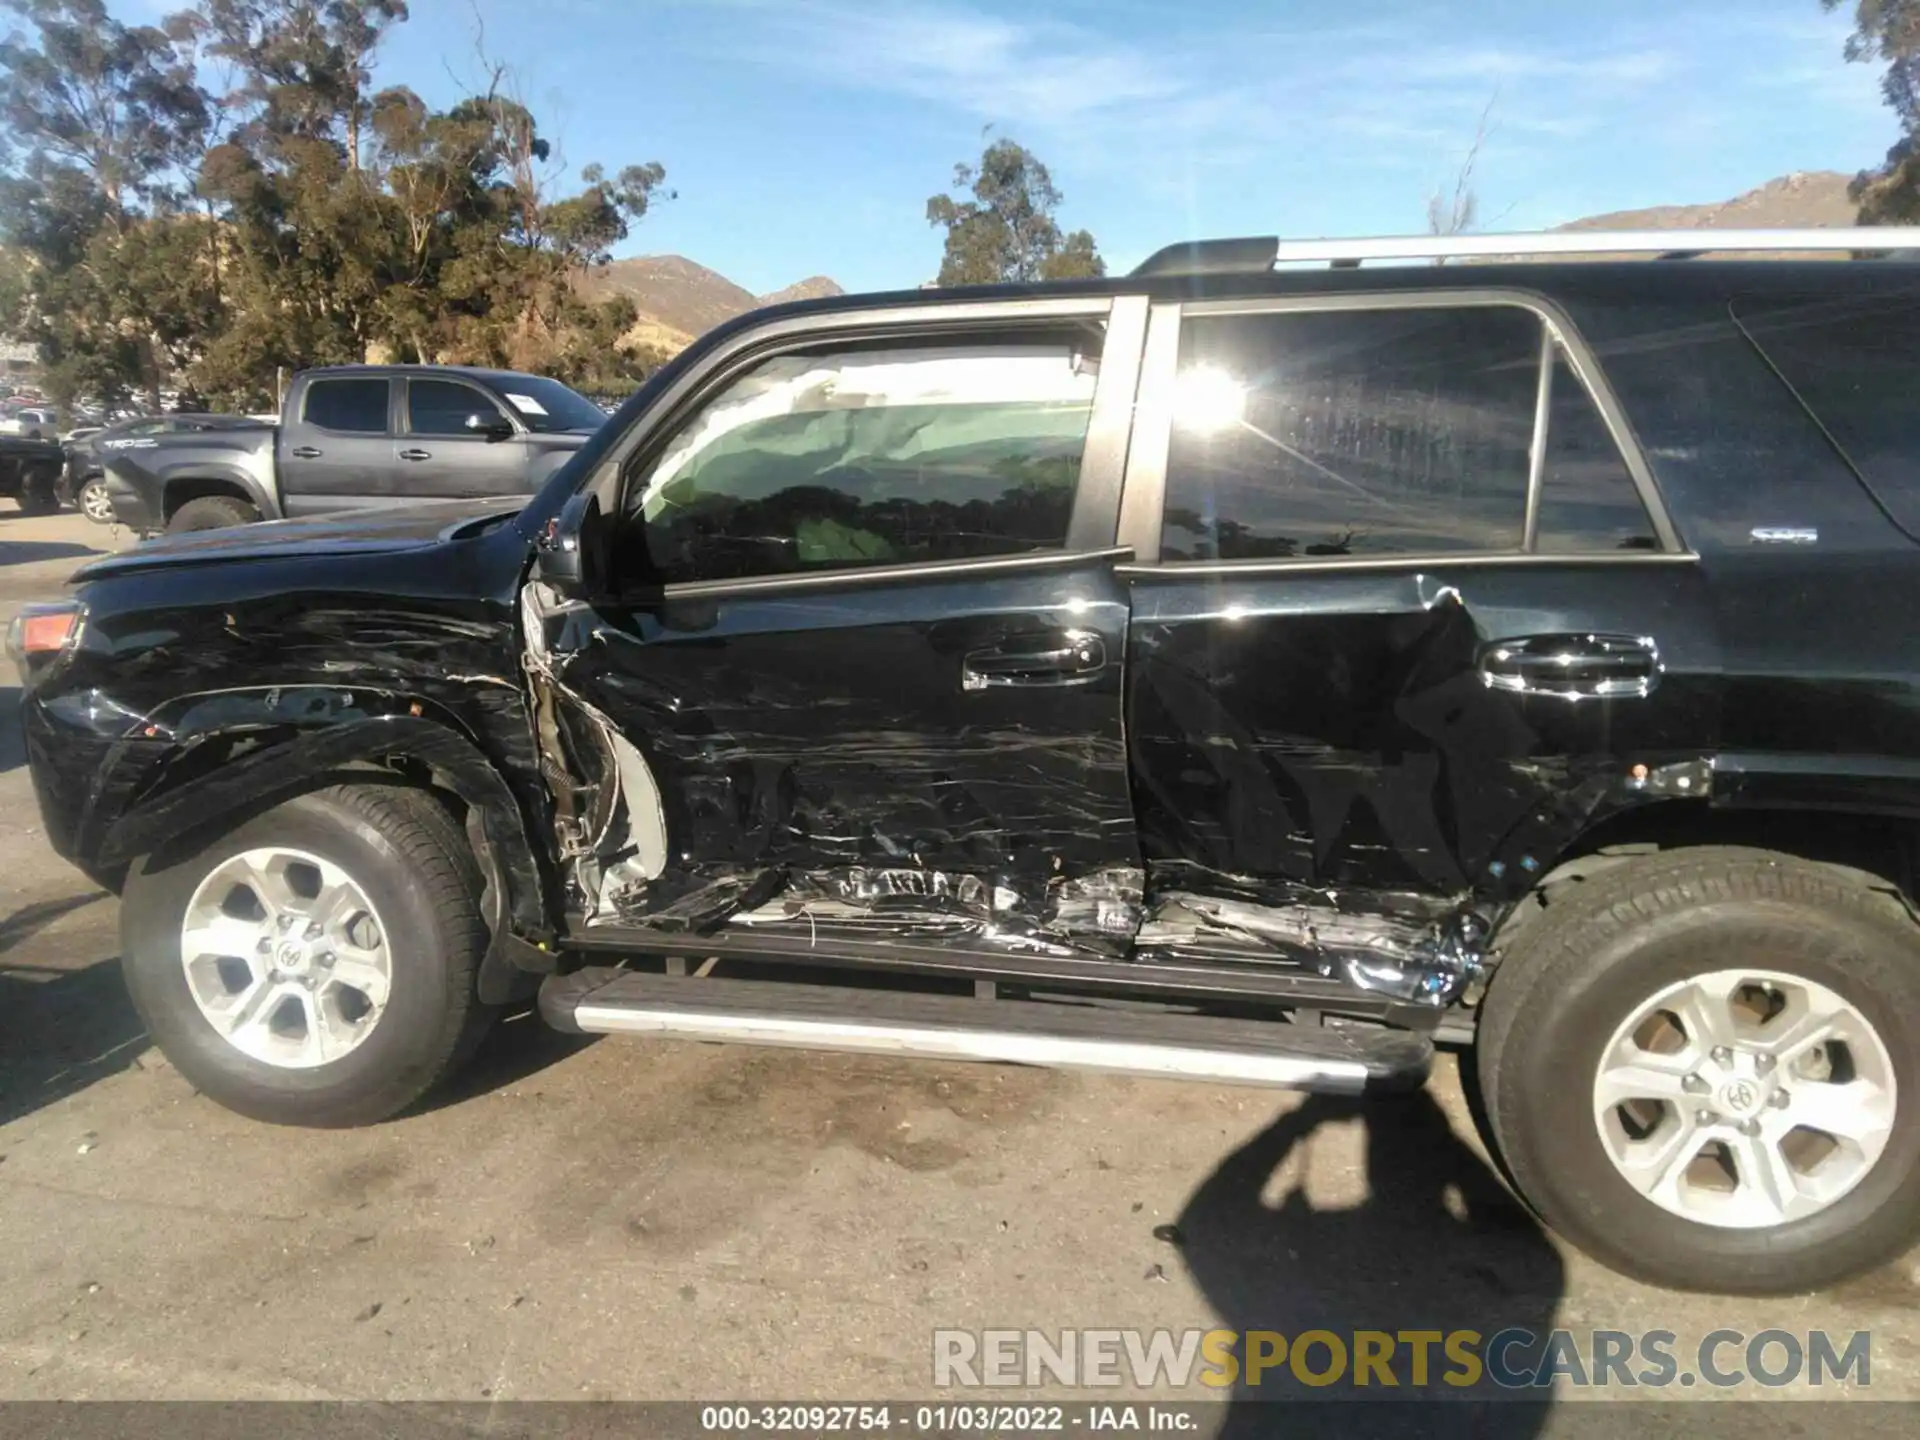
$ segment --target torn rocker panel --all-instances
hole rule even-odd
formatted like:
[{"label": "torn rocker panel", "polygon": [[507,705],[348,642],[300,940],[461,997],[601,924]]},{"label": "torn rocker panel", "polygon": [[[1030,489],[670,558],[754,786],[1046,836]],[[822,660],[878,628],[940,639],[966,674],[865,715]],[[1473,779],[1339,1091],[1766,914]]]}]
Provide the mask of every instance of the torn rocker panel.
[{"label": "torn rocker panel", "polygon": [[1268,959],[1343,981],[1358,990],[1437,1007],[1453,1003],[1483,972],[1490,925],[1459,896],[1437,897],[1415,893],[1367,894],[1365,909],[1346,907],[1339,892],[1250,877],[1208,876],[1216,894],[1175,888],[1157,889],[1151,910],[1137,937],[1138,953],[1203,954],[1239,961]]}]

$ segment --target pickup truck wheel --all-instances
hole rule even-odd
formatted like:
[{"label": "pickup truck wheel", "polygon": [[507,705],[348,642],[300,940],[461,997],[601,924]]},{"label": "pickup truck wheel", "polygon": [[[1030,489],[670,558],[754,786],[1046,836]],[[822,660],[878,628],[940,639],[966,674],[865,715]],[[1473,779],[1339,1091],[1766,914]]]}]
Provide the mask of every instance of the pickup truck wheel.
[{"label": "pickup truck wheel", "polygon": [[57,513],[61,507],[56,488],[58,476],[35,473],[23,477],[16,503],[21,513],[30,516],[43,516]]},{"label": "pickup truck wheel", "polygon": [[208,495],[187,501],[178,508],[167,522],[167,533],[180,533],[232,527],[256,522],[262,519],[260,512],[248,502],[237,497],[225,495]]},{"label": "pickup truck wheel", "polygon": [[1491,1142],[1523,1197],[1563,1236],[1623,1272],[1663,1286],[1730,1293],[1791,1294],[1821,1287],[1898,1257],[1920,1236],[1920,931],[1899,901],[1841,870],[1769,852],[1712,846],[1643,858],[1558,890],[1547,913],[1531,922],[1500,961],[1484,1003],[1474,1056]]},{"label": "pickup truck wheel", "polygon": [[476,869],[452,818],[428,795],[395,786],[343,786],[299,797],[253,819],[196,853],[154,869],[137,866],[122,897],[123,966],[134,1002],[156,1043],[195,1088],[240,1114],[276,1123],[328,1127],[375,1123],[411,1105],[466,1058],[495,1015],[476,997],[476,971],[486,947]]},{"label": "pickup truck wheel", "polygon": [[94,477],[83,484],[75,498],[77,507],[89,521],[99,524],[111,524],[115,517],[104,477]]}]

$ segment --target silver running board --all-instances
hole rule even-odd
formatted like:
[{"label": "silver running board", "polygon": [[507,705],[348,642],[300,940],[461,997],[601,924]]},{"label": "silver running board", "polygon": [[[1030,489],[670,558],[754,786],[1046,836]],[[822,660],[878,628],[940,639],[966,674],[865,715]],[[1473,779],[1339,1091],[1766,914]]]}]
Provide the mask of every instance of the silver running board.
[{"label": "silver running board", "polygon": [[1347,1094],[1382,1084],[1417,1084],[1424,1078],[1433,1053],[1427,1038],[1401,1031],[1334,1028],[1021,1000],[997,1000],[851,987],[676,977],[604,971],[557,978],[542,989],[542,1012],[560,1028],[594,1034],[633,1034],[702,1041],[958,1061],[980,1061]]}]

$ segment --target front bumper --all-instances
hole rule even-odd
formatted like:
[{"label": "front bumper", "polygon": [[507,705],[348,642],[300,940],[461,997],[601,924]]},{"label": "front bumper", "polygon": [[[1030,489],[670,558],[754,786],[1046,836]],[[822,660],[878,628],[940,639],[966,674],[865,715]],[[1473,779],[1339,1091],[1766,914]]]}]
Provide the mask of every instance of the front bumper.
[{"label": "front bumper", "polygon": [[106,830],[126,808],[169,748],[168,741],[129,734],[131,722],[123,708],[106,703],[93,692],[73,691],[46,701],[29,690],[22,701],[20,718],[27,761],[47,840],[56,852],[111,889],[111,881],[93,866]]}]

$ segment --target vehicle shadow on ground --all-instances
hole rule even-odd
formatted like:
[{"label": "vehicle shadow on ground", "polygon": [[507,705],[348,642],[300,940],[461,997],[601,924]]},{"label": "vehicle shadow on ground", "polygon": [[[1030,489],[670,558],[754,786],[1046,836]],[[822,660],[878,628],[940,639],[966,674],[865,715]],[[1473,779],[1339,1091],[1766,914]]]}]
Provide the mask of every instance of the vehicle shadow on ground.
[{"label": "vehicle shadow on ground", "polygon": [[103,959],[83,967],[46,965],[19,957],[17,947],[63,915],[107,898],[97,892],[29,905],[0,921],[0,1126],[10,1123],[89,1087],[97,1081],[129,1067],[148,1046],[145,1031],[127,996],[117,959]]},{"label": "vehicle shadow on ground", "polygon": [[8,773],[26,762],[24,737],[19,718],[21,692],[17,686],[0,686],[0,774]]},{"label": "vehicle shadow on ground", "polygon": [[[1544,1232],[1460,1137],[1430,1093],[1367,1099],[1310,1097],[1227,1158],[1195,1191],[1178,1220],[1178,1238],[1187,1267],[1226,1329],[1277,1331],[1291,1339],[1311,1330],[1329,1331],[1351,1350],[1355,1331],[1478,1331],[1483,1340],[1510,1326],[1548,1332],[1565,1291],[1564,1264]],[[1256,1387],[1241,1373],[1220,1436],[1470,1433],[1517,1438],[1539,1434],[1548,1413],[1538,1402],[1489,1400],[1487,1380],[1467,1391],[1442,1381],[1453,1365],[1438,1342],[1431,1347],[1427,1386],[1413,1388],[1410,1349],[1403,1342],[1392,1353],[1399,1389],[1355,1388],[1351,1356],[1339,1382],[1319,1388],[1300,1383],[1285,1363],[1265,1371]],[[1317,1209],[1296,1183],[1276,1204],[1266,1197],[1281,1166],[1325,1127],[1349,1122],[1365,1126],[1365,1200],[1349,1207]],[[1330,1351],[1316,1344],[1308,1353],[1308,1374],[1327,1372]],[[1359,1411],[1345,1400],[1414,1402]],[[1444,1411],[1434,1400],[1486,1401]]]},{"label": "vehicle shadow on ground", "polygon": [[0,538],[0,568],[16,565],[63,558],[94,557],[103,553],[92,547],[65,541],[17,541]]},{"label": "vehicle shadow on ground", "polygon": [[470,1060],[457,1073],[410,1109],[407,1114],[424,1114],[463,1103],[524,1082],[597,1042],[601,1036],[567,1034],[553,1029],[542,1020],[531,1001],[509,1006]]}]

